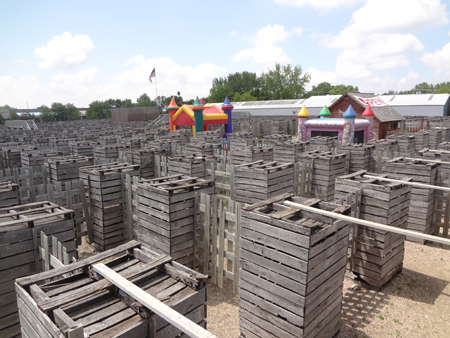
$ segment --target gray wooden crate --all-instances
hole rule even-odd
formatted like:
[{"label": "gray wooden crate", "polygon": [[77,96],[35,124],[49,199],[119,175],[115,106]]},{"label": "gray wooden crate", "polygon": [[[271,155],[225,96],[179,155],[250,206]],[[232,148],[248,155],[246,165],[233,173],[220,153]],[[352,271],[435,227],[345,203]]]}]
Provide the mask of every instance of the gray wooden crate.
[{"label": "gray wooden crate", "polygon": [[331,154],[330,152],[310,151],[312,152],[307,152],[300,155],[300,161],[305,162],[310,162],[312,167],[310,189],[310,196],[326,201],[332,201],[334,197],[335,185],[335,178],[346,174],[347,168],[347,159],[346,154]]},{"label": "gray wooden crate", "polygon": [[155,154],[160,155],[165,155],[165,151],[158,149],[146,148],[144,149],[129,149],[121,152],[122,155],[120,156],[123,162],[139,165],[140,169],[140,177],[146,179],[155,178]]},{"label": "gray wooden crate", "polygon": [[71,152],[71,154],[77,156],[84,156],[93,157],[94,155],[94,147],[100,145],[100,143],[96,141],[87,140],[83,141],[71,141],[70,140],[69,145]]},{"label": "gray wooden crate", "polygon": [[275,143],[283,142],[287,142],[292,141],[292,136],[290,135],[273,134],[271,135],[265,135],[262,142],[263,146],[272,147],[276,144]]},{"label": "gray wooden crate", "polygon": [[42,172],[45,163],[45,159],[52,158],[62,158],[62,153],[58,151],[51,149],[44,149],[42,150],[36,150],[24,151],[21,153],[21,157],[22,167],[27,175],[30,175],[30,179],[32,177],[32,181],[29,179],[27,179],[27,187],[39,185],[45,183],[43,177],[37,176],[33,177],[32,173]]},{"label": "gray wooden crate", "polygon": [[[66,266],[29,277],[17,280],[16,287],[22,330],[27,337],[36,337],[35,332],[42,338],[87,337],[123,337],[144,338],[149,337],[174,338],[184,333],[127,295],[127,288],[114,286],[110,282],[94,272],[93,265],[105,260],[105,265],[140,288],[143,293],[147,293],[154,297],[200,326],[206,327],[206,286],[207,277],[171,261],[170,257],[161,255],[142,247],[137,241],[131,241],[121,246]],[[47,279],[61,276],[71,272],[77,273],[76,276],[41,285]]]},{"label": "gray wooden crate", "polygon": [[195,206],[195,196],[201,193],[214,194],[214,181],[178,175],[174,175],[150,180],[142,180],[137,183],[137,209],[138,225],[136,231],[138,240],[160,252],[171,256],[176,261],[193,269],[194,260],[194,224],[199,212]]},{"label": "gray wooden crate", "polygon": [[442,130],[433,129],[428,131],[429,133],[429,148],[432,149],[436,149],[438,148],[438,144],[444,141],[445,141],[445,135],[443,140],[443,135]]},{"label": "gray wooden crate", "polygon": [[206,169],[209,169],[211,166],[210,162],[214,162],[214,157],[201,154],[190,154],[179,156],[169,157],[167,162],[168,170],[168,175],[176,175],[180,174],[192,177],[204,178],[207,176]]},{"label": "gray wooden crate", "polygon": [[[336,186],[335,199],[344,198],[349,194],[361,191],[361,200],[358,218],[395,227],[406,229],[411,195],[411,186],[399,183],[393,183],[361,177],[367,172],[363,171],[336,178]],[[389,281],[398,273],[402,271],[405,236],[364,226],[358,226],[355,238],[352,243],[355,247],[353,252],[355,253],[353,271],[361,278],[374,287],[380,288]],[[406,176],[383,175],[383,177],[410,181],[413,179]]]},{"label": "gray wooden crate", "polygon": [[346,153],[349,163],[349,172],[352,173],[362,170],[369,170],[372,166],[373,150],[374,152],[375,147],[374,145],[366,144],[353,144],[349,145],[339,146],[335,148],[338,153]]},{"label": "gray wooden crate", "polygon": [[269,199],[280,194],[293,192],[294,167],[294,163],[270,162],[260,160],[246,164],[238,165],[234,167],[234,181],[233,179],[235,201],[243,203],[250,204]]},{"label": "gray wooden crate", "polygon": [[315,150],[330,151],[338,145],[338,137],[324,136],[315,136],[317,137],[312,137],[308,140],[310,143],[310,149]]},{"label": "gray wooden crate", "polygon": [[93,157],[77,156],[63,156],[65,157],[51,158],[47,158],[44,163],[47,173],[48,183],[52,184],[56,182],[61,182],[64,190],[64,182],[66,181],[79,180],[79,168],[94,165],[94,161]]},{"label": "gray wooden crate", "polygon": [[63,243],[71,257],[76,257],[76,248],[75,227],[72,210],[68,210],[50,202],[35,203],[15,206],[0,209],[0,330],[0,337],[13,337],[20,334],[18,306],[14,289],[14,280],[19,277],[28,276],[40,271],[41,267],[37,249],[41,231],[48,235],[54,236]]},{"label": "gray wooden crate", "polygon": [[129,149],[128,147],[121,145],[101,145],[99,146],[95,146],[94,149],[94,162],[96,165],[107,164],[114,162],[117,162],[119,159],[119,151]]},{"label": "gray wooden crate", "polygon": [[275,142],[273,146],[273,160],[283,162],[297,162],[301,153],[305,152],[309,146],[309,141],[285,141],[283,142]]},{"label": "gray wooden crate", "polygon": [[335,221],[330,218],[284,206],[282,203],[287,200],[334,212],[348,214],[350,207],[321,202],[320,200],[291,197],[287,194],[243,208],[241,214],[241,221],[239,295],[239,325],[241,333],[246,337],[331,337],[339,331],[340,327],[342,296],[348,242],[349,224],[343,221]]},{"label": "gray wooden crate", "polygon": [[243,148],[235,147],[232,146],[230,153],[231,155],[231,164],[236,165],[244,164],[245,163],[249,163],[261,160],[264,161],[273,161],[273,148],[266,148],[255,146],[251,146]]},{"label": "gray wooden crate", "polygon": [[124,194],[126,175],[135,176],[139,176],[140,170],[139,165],[132,165],[125,163],[113,163],[108,165],[98,165],[80,168],[80,178],[88,191],[93,227],[93,236],[94,240],[91,244],[101,251],[107,250],[122,244],[126,237],[124,223],[125,217],[124,213],[127,201]]},{"label": "gray wooden crate", "polygon": [[[423,188],[413,187],[411,193],[410,205],[408,221],[408,230],[412,230],[427,234],[431,234],[433,231],[432,222],[433,210],[435,202],[435,190]],[[390,174],[404,175],[411,176],[415,182],[423,183],[431,185],[435,185],[437,180],[438,164],[426,162],[418,160],[407,160],[401,157],[387,161],[383,173]],[[424,244],[424,240],[413,238],[407,236],[407,240],[413,241],[417,243]]]},{"label": "gray wooden crate", "polygon": [[16,183],[9,181],[0,181],[0,207],[3,208],[11,206],[20,204],[20,196],[19,187]]}]

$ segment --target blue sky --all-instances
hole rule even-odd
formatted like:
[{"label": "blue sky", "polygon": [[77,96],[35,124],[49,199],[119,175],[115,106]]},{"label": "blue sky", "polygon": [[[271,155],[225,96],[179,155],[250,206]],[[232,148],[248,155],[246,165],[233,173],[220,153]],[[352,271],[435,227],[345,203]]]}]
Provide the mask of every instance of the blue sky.
[{"label": "blue sky", "polygon": [[[450,0],[306,0],[128,1],[12,1],[0,0],[1,17],[0,40],[2,48],[0,55],[0,105],[8,104],[20,108],[49,105],[53,102],[72,103],[79,107],[85,107],[94,100],[136,98],[145,91],[152,99],[157,95],[171,96],[180,91],[184,99],[208,96],[212,78],[242,71],[261,72],[273,67],[275,63],[298,65],[311,75],[310,87],[323,81],[357,85],[362,92],[382,93],[390,89],[399,90],[408,89],[423,81],[434,83],[450,80]],[[156,84],[147,81],[152,68],[156,68]]]}]

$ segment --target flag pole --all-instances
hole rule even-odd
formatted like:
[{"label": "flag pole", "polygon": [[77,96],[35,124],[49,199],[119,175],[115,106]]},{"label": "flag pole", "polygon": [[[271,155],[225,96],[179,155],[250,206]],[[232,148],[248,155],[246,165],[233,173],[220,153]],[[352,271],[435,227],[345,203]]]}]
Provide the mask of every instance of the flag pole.
[{"label": "flag pole", "polygon": [[157,94],[157,84],[156,71],[155,73],[155,91],[156,95],[155,100],[157,104],[158,107]]}]

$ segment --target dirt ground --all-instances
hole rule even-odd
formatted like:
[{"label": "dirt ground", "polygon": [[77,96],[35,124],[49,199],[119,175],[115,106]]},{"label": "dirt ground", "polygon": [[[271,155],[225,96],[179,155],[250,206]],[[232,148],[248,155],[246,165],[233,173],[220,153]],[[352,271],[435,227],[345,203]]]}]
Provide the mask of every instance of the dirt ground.
[{"label": "dirt ground", "polygon": [[[352,280],[346,278],[344,282],[344,298],[342,310],[342,323],[340,332],[335,338],[357,337],[362,338],[397,337],[412,338],[433,337],[450,338],[450,249],[437,245],[422,245],[406,242],[403,271],[384,287],[382,291],[378,292],[360,287]],[[239,337],[238,314],[238,297],[229,292],[209,283],[208,288],[208,330],[219,338],[232,338]]]}]

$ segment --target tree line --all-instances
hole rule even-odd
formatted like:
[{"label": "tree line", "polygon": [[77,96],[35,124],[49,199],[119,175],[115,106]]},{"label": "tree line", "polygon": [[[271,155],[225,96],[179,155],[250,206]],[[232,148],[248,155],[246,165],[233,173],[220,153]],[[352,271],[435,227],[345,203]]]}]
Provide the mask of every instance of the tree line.
[{"label": "tree line", "polygon": [[415,94],[419,93],[426,94],[441,94],[446,93],[450,94],[450,82],[445,82],[434,84],[430,84],[427,82],[421,82],[423,83],[416,84],[413,88],[409,90],[401,91],[390,90],[382,95],[392,95],[411,94]]}]

